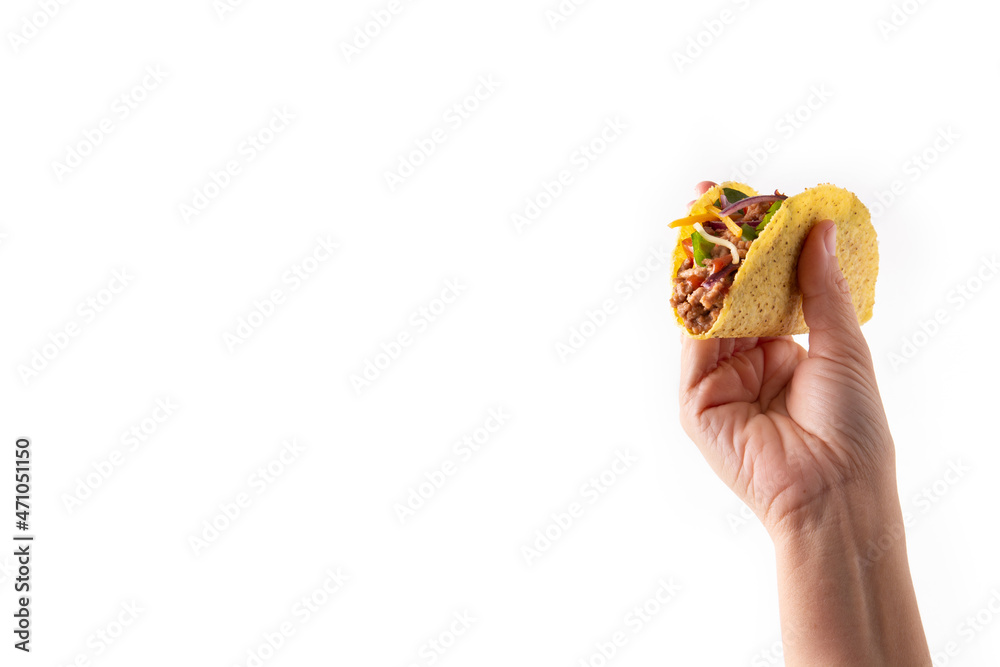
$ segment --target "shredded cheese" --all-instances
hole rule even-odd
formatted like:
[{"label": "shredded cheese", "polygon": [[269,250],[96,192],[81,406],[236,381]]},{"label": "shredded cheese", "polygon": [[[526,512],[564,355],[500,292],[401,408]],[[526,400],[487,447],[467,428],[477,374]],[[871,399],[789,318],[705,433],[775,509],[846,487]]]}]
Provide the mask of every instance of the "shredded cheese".
[{"label": "shredded cheese", "polygon": [[702,213],[704,214],[691,215],[671,222],[668,226],[672,228],[674,227],[689,226],[696,222],[706,222],[718,219],[717,215],[709,213]]},{"label": "shredded cheese", "polygon": [[723,190],[722,185],[715,185],[704,193],[699,200],[703,200],[709,204],[703,205],[695,205],[690,212],[692,214],[699,213],[703,213],[712,207],[710,203],[720,198]]},{"label": "shredded cheese", "polygon": [[713,206],[706,207],[708,212],[713,214],[724,223],[729,231],[737,238],[742,238],[742,229],[728,216],[720,216],[721,210]]},{"label": "shredded cheese", "polygon": [[710,235],[705,230],[700,222],[693,225],[700,235],[707,240],[716,244],[725,246],[730,250],[733,258],[732,264],[738,265],[740,260],[738,250],[734,244],[724,239]]}]

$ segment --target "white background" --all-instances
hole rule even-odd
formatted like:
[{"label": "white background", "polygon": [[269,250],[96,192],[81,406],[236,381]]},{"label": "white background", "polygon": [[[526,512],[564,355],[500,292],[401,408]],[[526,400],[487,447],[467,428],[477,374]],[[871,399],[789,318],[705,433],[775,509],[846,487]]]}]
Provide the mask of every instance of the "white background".
[{"label": "white background", "polygon": [[[1000,653],[1000,616],[971,634],[964,623],[1000,593],[996,413],[998,290],[995,263],[996,2],[888,3],[590,1],[553,26],[551,2],[410,1],[350,59],[343,50],[385,2],[247,2],[221,14],[211,0],[163,3],[96,0],[59,4],[50,19],[30,0],[11,0],[3,9],[0,146],[0,434],[8,467],[18,435],[33,441],[33,656],[12,650],[12,547],[1,550],[3,664],[243,665],[286,620],[295,632],[264,665],[430,665],[428,646],[464,611],[476,620],[433,665],[580,665],[618,630],[628,639],[609,665],[780,665],[773,551],[760,525],[715,477],[677,423],[678,332],[669,305],[669,271],[640,271],[652,251],[673,247],[667,222],[683,213],[695,181],[743,176],[754,188],[792,193],[828,181],[856,192],[873,211],[881,252],[875,318],[865,326],[894,435],[912,570],[929,642],[936,653],[953,640],[955,655],[936,664],[987,665]],[[456,472],[404,523],[393,507],[450,459]],[[575,501],[584,512],[530,565],[522,549]],[[438,128],[447,139],[394,191],[384,177]],[[467,462],[452,449],[499,407],[511,417]],[[402,332],[412,341],[360,394],[350,380]],[[234,350],[224,339],[276,288],[285,301]],[[252,502],[197,555],[190,540],[243,492]],[[339,568],[350,579],[303,623],[292,608]],[[251,477],[292,438],[304,449],[259,495]],[[523,229],[512,221],[564,169],[572,183]],[[657,592],[661,578],[681,588],[638,632],[626,615]],[[242,170],[188,221],[182,212],[231,159]],[[243,144],[284,107],[295,118],[249,161]],[[557,352],[607,298],[617,309],[573,354]],[[584,485],[611,464],[619,451],[636,459],[594,503]],[[440,295],[449,279],[466,287],[424,331],[410,318]],[[150,429],[158,398],[180,406],[133,451],[121,439],[130,428]],[[579,150],[617,118],[624,130],[583,170]],[[499,84],[458,126],[448,110],[475,93],[481,76]],[[143,611],[108,647],[97,637],[134,601]],[[321,236],[340,245],[326,262],[306,263]],[[282,275],[303,264],[317,269],[296,289]],[[5,508],[0,538],[12,546],[13,510]],[[107,117],[113,129],[93,148],[86,141]],[[4,509],[14,493],[10,469],[0,476]],[[73,150],[89,153],[68,173],[58,167]],[[103,291],[123,268],[131,279],[118,293]],[[632,275],[646,282],[632,292],[615,285]],[[87,299],[105,300],[101,313],[90,314]],[[121,118],[123,93],[136,107]]]}]

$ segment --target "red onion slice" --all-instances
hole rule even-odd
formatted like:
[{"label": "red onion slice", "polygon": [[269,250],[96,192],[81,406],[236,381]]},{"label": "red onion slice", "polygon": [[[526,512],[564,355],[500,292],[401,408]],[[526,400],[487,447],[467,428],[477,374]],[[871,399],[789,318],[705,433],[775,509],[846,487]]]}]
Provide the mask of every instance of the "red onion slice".
[{"label": "red onion slice", "polygon": [[783,195],[763,195],[745,198],[726,207],[719,212],[719,216],[726,216],[754,204],[761,203],[768,203],[788,199]]},{"label": "red onion slice", "polygon": [[718,271],[709,276],[704,282],[702,286],[705,287],[709,287],[731,273],[737,270],[738,266],[730,263]]}]

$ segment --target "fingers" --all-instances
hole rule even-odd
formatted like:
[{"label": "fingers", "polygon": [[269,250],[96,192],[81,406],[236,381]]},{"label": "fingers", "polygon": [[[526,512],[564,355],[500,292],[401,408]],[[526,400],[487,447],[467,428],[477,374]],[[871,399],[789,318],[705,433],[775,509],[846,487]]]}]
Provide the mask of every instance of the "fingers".
[{"label": "fingers", "polygon": [[[704,378],[716,368],[720,360],[726,358],[730,352],[724,349],[728,341],[724,339],[695,340],[682,333],[681,339],[680,389],[679,394],[680,414],[680,422],[686,433],[699,447],[703,447],[708,439],[705,433],[706,423],[702,414],[705,406],[706,392],[702,391]],[[706,457],[712,462],[712,458],[706,452]]]},{"label": "fingers", "polygon": [[820,357],[851,365],[866,361],[871,366],[870,355],[853,306],[848,285],[840,269],[836,254],[836,227],[833,221],[825,220],[816,224],[807,238],[799,258],[798,279],[803,296],[803,311],[806,323],[809,327],[809,357]]},{"label": "fingers", "polygon": [[680,387],[682,395],[695,386],[708,373],[715,368],[723,352],[721,344],[728,339],[715,339],[697,340],[693,339],[681,332],[681,362]]},{"label": "fingers", "polygon": [[[723,350],[719,340],[695,340],[690,338],[682,333],[681,382],[681,391],[686,391],[695,384],[718,363],[721,351],[727,355],[732,353],[732,348],[727,351]],[[696,197],[700,197],[717,184],[712,181],[705,180],[696,184],[694,191]],[[690,208],[695,200],[691,200],[686,207]]]},{"label": "fingers", "polygon": [[695,340],[682,333],[681,350],[681,389],[682,393],[690,390],[696,386],[722,362],[736,354],[749,350],[757,346],[762,340],[778,340],[778,338],[767,339],[749,338],[728,338]]},{"label": "fingers", "polygon": [[[695,340],[682,333],[681,338],[682,351],[681,358],[681,391],[686,392],[717,365],[719,359],[732,354],[732,349],[725,350],[723,344],[729,341],[715,339],[703,340]],[[695,194],[698,198],[717,184],[708,180],[697,183],[694,189]],[[688,203],[688,209],[693,204],[695,199]]]},{"label": "fingers", "polygon": [[[696,197],[701,197],[703,194],[716,185],[716,183],[709,181],[703,181],[698,183],[695,187],[695,193]],[[687,203],[687,207],[689,210],[696,200],[692,200]]]},{"label": "fingers", "polygon": [[716,186],[716,183],[711,181],[700,181],[695,187],[695,193],[698,198],[711,188]]}]

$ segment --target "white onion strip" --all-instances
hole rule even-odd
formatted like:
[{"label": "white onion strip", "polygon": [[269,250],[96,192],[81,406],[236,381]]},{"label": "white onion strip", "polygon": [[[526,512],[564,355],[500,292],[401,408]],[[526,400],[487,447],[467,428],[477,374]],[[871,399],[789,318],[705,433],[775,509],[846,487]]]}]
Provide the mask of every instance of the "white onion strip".
[{"label": "white onion strip", "polygon": [[731,251],[733,259],[732,263],[737,266],[740,260],[738,251],[735,245],[727,240],[713,236],[707,233],[701,223],[694,223],[694,227],[703,238],[716,244],[725,246]]}]

